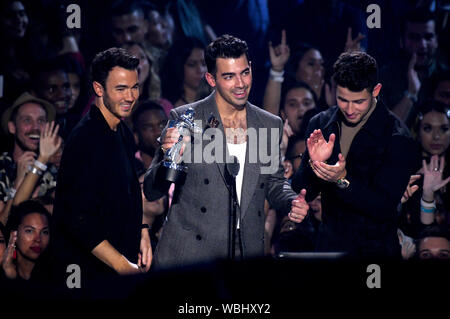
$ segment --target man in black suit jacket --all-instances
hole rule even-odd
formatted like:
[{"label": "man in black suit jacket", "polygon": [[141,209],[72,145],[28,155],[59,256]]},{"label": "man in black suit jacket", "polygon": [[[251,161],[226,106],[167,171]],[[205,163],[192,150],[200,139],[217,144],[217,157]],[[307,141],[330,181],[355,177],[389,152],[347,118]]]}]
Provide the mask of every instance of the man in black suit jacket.
[{"label": "man in black suit jacket", "polygon": [[148,230],[143,224],[141,191],[134,165],[134,140],[132,134],[121,119],[130,115],[139,95],[137,68],[139,60],[122,49],[112,48],[98,54],[92,64],[93,89],[96,95],[95,104],[75,128],[67,142],[62,158],[58,178],[54,210],[54,224],[51,241],[55,267],[56,286],[65,285],[67,276],[66,269],[71,264],[79,265],[81,273],[81,288],[89,288],[93,281],[106,274],[117,273],[122,275],[146,272],[150,268],[152,254]]},{"label": "man in black suit jacket", "polygon": [[[161,238],[155,253],[155,265],[160,268],[175,267],[214,261],[218,258],[234,257],[230,255],[229,210],[229,181],[227,181],[226,162],[228,155],[235,155],[240,163],[236,178],[237,200],[239,205],[235,230],[236,236],[236,245],[230,248],[238,259],[264,255],[264,199],[268,199],[271,205],[283,214],[289,214],[292,221],[301,222],[307,214],[308,206],[304,199],[305,190],[298,196],[292,190],[284,177],[279,155],[279,147],[282,135],[282,122],[280,118],[258,108],[247,101],[252,82],[252,77],[246,42],[226,34],[210,44],[206,49],[205,58],[208,70],[206,77],[208,84],[216,89],[211,95],[203,100],[171,110],[170,119],[178,119],[191,107],[195,113],[194,120],[199,122],[203,130],[203,134],[194,134],[183,153],[183,159],[187,167],[187,176],[184,184],[176,184],[174,197]],[[146,175],[144,183],[144,193],[148,200],[155,200],[163,196],[166,190],[164,182],[158,173],[162,168],[161,162],[166,152],[177,142],[180,135],[177,128],[166,128],[161,137],[161,145]],[[265,162],[262,154],[270,156]],[[198,150],[202,152],[198,159]]]},{"label": "man in black suit jacket", "polygon": [[406,126],[377,99],[382,86],[377,80],[377,65],[375,59],[363,52],[342,53],[334,65],[334,80],[337,85],[337,101],[338,105],[320,113],[311,119],[307,129],[307,148],[300,167],[293,180],[293,190],[306,188],[308,192],[307,200],[313,200],[321,191],[322,209],[322,219],[317,246],[317,251],[334,251],[345,252],[355,257],[368,257],[375,256],[400,258],[400,247],[397,235],[398,219],[397,207],[406,188],[411,175],[416,172],[420,164],[418,149]]}]

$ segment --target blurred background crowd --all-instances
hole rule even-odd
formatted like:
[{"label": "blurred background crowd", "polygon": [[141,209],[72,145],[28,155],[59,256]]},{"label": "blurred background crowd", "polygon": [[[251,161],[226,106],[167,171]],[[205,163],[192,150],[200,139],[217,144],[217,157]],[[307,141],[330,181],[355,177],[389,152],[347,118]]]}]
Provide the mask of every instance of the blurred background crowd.
[{"label": "blurred background crowd", "polygon": [[[0,108],[2,129],[0,143],[0,259],[8,242],[10,230],[19,229],[17,236],[17,261],[24,262],[21,277],[32,272],[36,261],[45,253],[50,233],[49,225],[59,163],[66,138],[93,103],[89,66],[96,53],[114,46],[124,48],[140,59],[139,70],[140,93],[139,101],[127,123],[135,135],[136,147],[136,169],[141,180],[159,146],[157,139],[165,125],[171,109],[206,97],[212,92],[205,80],[204,47],[218,36],[229,33],[244,40],[248,43],[253,76],[250,102],[280,116],[284,121],[284,137],[281,147],[284,157],[285,177],[291,178],[300,165],[305,147],[306,125],[312,116],[336,104],[335,89],[331,76],[333,64],[341,52],[363,50],[376,58],[380,72],[381,99],[408,126],[422,151],[423,165],[411,182],[398,208],[399,234],[403,258],[450,258],[450,191],[447,183],[450,179],[450,122],[449,21],[450,1],[390,0],[277,0],[235,0],[219,1],[197,0],[100,0],[96,1],[78,0],[2,0],[0,6]],[[305,252],[314,250],[315,237],[321,220],[320,196],[310,203],[311,212],[306,222],[297,225],[278,217],[267,203],[266,253],[275,255],[282,251]],[[171,198],[171,193],[157,203],[144,200],[144,213],[151,225],[152,244],[156,245]],[[366,6],[375,2],[380,9],[381,28],[368,28]],[[37,158],[46,165],[43,175],[30,180],[26,174],[29,165]],[[80,28],[68,28],[68,18],[75,19],[66,9],[72,3],[80,5]],[[43,135],[43,131],[50,130],[45,123],[54,120],[58,126],[58,134]],[[432,161],[442,163],[443,173],[430,170]],[[421,205],[423,197],[436,203],[432,208]],[[32,222],[40,226],[28,231],[26,225]]]}]

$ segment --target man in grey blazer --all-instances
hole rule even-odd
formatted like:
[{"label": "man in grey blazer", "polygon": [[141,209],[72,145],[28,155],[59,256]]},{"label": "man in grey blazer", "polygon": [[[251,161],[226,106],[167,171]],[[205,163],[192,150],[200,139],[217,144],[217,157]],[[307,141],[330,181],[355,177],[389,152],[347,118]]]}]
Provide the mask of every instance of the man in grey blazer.
[{"label": "man in grey blazer", "polygon": [[[202,129],[201,133],[192,135],[183,149],[183,160],[187,168],[187,176],[184,182],[176,184],[172,204],[155,255],[154,266],[160,268],[177,267],[213,261],[218,258],[228,258],[231,250],[238,259],[264,255],[264,226],[265,222],[264,201],[266,197],[273,208],[283,214],[288,214],[291,220],[298,223],[307,215],[308,205],[304,199],[306,191],[302,190],[298,196],[283,177],[283,170],[280,160],[279,146],[282,135],[282,123],[281,119],[247,102],[252,82],[252,74],[245,41],[228,35],[224,35],[208,45],[204,55],[208,70],[205,76],[207,81],[215,90],[211,95],[200,101],[179,107],[171,111],[170,120],[178,120],[190,107],[195,111],[194,120]],[[177,129],[166,127],[161,136],[161,145],[145,177],[144,184],[144,193],[148,200],[153,201],[163,196],[167,191],[168,183],[161,178],[162,162],[164,155],[178,140],[180,135]],[[230,155],[236,156],[241,164],[236,179],[236,188],[238,207],[236,226],[234,227],[236,240],[234,248],[230,248],[230,217],[229,182],[226,162]]]}]

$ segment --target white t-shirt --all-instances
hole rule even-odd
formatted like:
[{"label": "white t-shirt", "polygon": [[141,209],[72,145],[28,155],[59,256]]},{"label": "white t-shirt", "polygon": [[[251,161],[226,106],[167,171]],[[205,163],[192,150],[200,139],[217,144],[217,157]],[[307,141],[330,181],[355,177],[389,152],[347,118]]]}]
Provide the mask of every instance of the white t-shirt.
[{"label": "white t-shirt", "polygon": [[240,205],[241,194],[242,190],[243,176],[245,164],[247,142],[246,142],[239,144],[235,144],[227,143],[228,153],[229,151],[230,156],[236,156],[239,162],[239,171],[236,177],[236,189],[237,197],[239,205]]}]

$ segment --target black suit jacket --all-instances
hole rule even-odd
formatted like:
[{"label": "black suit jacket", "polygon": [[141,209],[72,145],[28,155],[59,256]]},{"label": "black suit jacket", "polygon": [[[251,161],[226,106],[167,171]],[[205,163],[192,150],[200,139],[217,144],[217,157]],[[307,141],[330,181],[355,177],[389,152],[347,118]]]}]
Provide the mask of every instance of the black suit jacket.
[{"label": "black suit jacket", "polygon": [[94,105],[73,131],[66,144],[59,169],[54,210],[54,225],[51,240],[52,253],[57,274],[67,277],[65,273],[67,265],[76,264],[81,267],[82,279],[94,278],[101,273],[111,274],[113,270],[94,256],[90,251],[105,239],[130,261],[136,263],[139,251],[142,217],[142,199],[140,186],[133,166],[134,150],[135,145],[132,134],[124,123],[121,121],[116,132],[112,131],[98,108]]},{"label": "black suit jacket", "polygon": [[[419,150],[405,125],[379,101],[370,117],[354,138],[346,158],[347,179],[351,182],[347,189],[339,189],[336,184],[324,181],[316,176],[309,165],[309,154],[306,150],[300,167],[293,180],[293,190],[307,189],[307,201],[313,200],[321,191],[322,205],[322,224],[319,230],[318,251],[343,251],[355,256],[369,256],[373,255],[390,256],[400,256],[400,247],[397,235],[398,217],[397,207],[405,190],[411,175],[415,173],[420,165]],[[332,133],[336,134],[336,139],[331,157],[327,162],[334,165],[337,161],[340,150],[340,126],[343,119],[339,107],[335,106],[312,117],[308,126],[307,137],[316,129],[320,129],[327,141]]]}]

